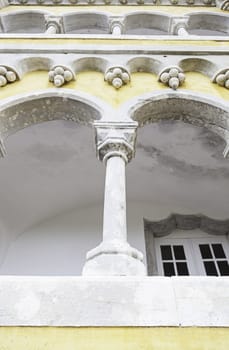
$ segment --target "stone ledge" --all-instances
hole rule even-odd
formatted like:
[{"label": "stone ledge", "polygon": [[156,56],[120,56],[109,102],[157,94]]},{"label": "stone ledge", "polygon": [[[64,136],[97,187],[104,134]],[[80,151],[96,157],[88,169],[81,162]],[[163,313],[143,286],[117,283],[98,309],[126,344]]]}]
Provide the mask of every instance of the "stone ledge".
[{"label": "stone ledge", "polygon": [[89,326],[188,326],[221,327],[229,326],[229,277],[176,277],[172,278],[160,277],[60,277],[1,276],[0,281],[0,303],[1,307],[0,320],[0,326],[72,326],[76,327]]}]

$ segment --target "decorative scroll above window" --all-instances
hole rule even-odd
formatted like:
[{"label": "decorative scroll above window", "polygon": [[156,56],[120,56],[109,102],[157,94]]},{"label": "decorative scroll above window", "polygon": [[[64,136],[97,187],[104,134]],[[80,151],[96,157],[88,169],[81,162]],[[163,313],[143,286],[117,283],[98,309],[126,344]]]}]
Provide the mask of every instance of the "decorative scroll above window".
[{"label": "decorative scroll above window", "polygon": [[198,229],[209,234],[216,235],[224,235],[229,234],[229,220],[216,220],[203,215],[189,215],[175,214],[171,214],[168,218],[158,221],[150,221],[144,218],[144,228],[146,234],[152,234],[156,237],[162,237],[171,234],[174,230],[178,229],[183,230],[191,230]]},{"label": "decorative scroll above window", "polygon": [[[146,247],[147,262],[149,275],[161,274],[167,276],[194,275],[229,276],[229,243],[226,237],[229,233],[229,220],[217,220],[201,215],[189,215],[171,214],[168,218],[158,221],[154,221],[144,220],[144,224]],[[190,234],[186,232],[187,230],[191,230]]]}]

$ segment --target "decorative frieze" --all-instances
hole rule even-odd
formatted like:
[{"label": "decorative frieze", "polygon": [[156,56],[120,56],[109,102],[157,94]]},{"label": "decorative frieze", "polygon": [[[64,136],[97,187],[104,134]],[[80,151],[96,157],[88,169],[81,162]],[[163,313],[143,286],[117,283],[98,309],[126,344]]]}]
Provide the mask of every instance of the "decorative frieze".
[{"label": "decorative frieze", "polygon": [[71,82],[69,81],[75,80],[75,78],[74,74],[70,69],[63,66],[56,66],[50,70],[48,75],[49,77],[49,81],[53,83],[56,87],[60,87],[66,83]]},{"label": "decorative frieze", "polygon": [[16,72],[10,68],[9,68],[6,66],[0,66],[0,87],[3,87],[9,83],[12,83],[16,81],[18,77]]},{"label": "decorative frieze", "polygon": [[212,80],[213,82],[218,84],[219,86],[224,87],[228,89],[229,89],[229,68],[225,68],[227,69],[224,69],[219,72],[214,76]]},{"label": "decorative frieze", "polygon": [[175,90],[184,83],[185,79],[185,76],[182,70],[178,67],[167,67],[169,68],[165,68],[159,75],[159,81],[166,85],[167,85],[174,90]]},{"label": "decorative frieze", "polygon": [[111,85],[117,89],[121,88],[124,85],[128,84],[130,81],[130,75],[126,68],[116,66],[118,67],[111,67],[106,71],[104,79]]}]

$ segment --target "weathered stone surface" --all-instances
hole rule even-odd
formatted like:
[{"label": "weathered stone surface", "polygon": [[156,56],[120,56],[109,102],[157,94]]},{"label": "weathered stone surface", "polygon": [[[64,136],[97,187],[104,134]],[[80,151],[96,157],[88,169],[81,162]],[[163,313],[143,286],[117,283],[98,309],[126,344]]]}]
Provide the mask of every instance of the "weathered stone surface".
[{"label": "weathered stone surface", "polygon": [[221,277],[176,277],[170,278],[160,277],[55,277],[0,277],[0,298],[1,310],[0,325],[35,326],[156,326],[229,326],[229,279]]}]

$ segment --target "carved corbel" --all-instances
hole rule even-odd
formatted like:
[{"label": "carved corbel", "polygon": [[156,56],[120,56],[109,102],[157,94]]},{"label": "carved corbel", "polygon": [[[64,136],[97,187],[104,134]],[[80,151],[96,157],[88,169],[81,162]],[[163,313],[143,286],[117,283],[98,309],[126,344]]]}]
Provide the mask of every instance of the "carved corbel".
[{"label": "carved corbel", "polygon": [[184,83],[185,79],[185,76],[181,68],[177,67],[168,67],[164,69],[159,73],[159,75],[158,80],[164,84],[167,85],[174,90],[175,90]]},{"label": "carved corbel", "polygon": [[212,82],[217,84],[222,87],[229,89],[229,68],[226,68],[219,71],[213,76],[212,81]]},{"label": "carved corbel", "polygon": [[50,70],[48,74],[49,80],[51,82],[57,87],[60,87],[66,83],[71,82],[69,81],[75,80],[75,75],[71,69],[67,67],[61,66],[55,66]]},{"label": "carved corbel", "polygon": [[[170,34],[175,35],[189,35],[187,31],[188,25],[187,26],[189,17],[182,16],[184,17],[174,17],[171,19],[170,30]],[[193,0],[188,0],[191,1]]]},{"label": "carved corbel", "polygon": [[105,73],[104,80],[117,89],[121,88],[124,85],[128,84],[130,81],[130,75],[126,68],[118,66],[114,67],[109,67]]},{"label": "carved corbel", "polygon": [[63,24],[63,22],[62,17],[58,16],[47,15],[46,14],[45,19],[46,32],[52,34],[57,34],[64,33]]},{"label": "carved corbel", "polygon": [[13,69],[6,66],[1,65],[0,68],[0,87],[3,87],[9,83],[12,83],[19,79],[17,72]]},{"label": "carved corbel", "polygon": [[97,155],[98,159],[104,162],[109,158],[113,156],[118,155],[122,157],[127,164],[133,158],[135,154],[136,132],[138,124],[134,122],[132,123],[127,123],[120,125],[112,124],[114,123],[95,122],[94,127],[95,125],[96,137],[96,147]]}]

